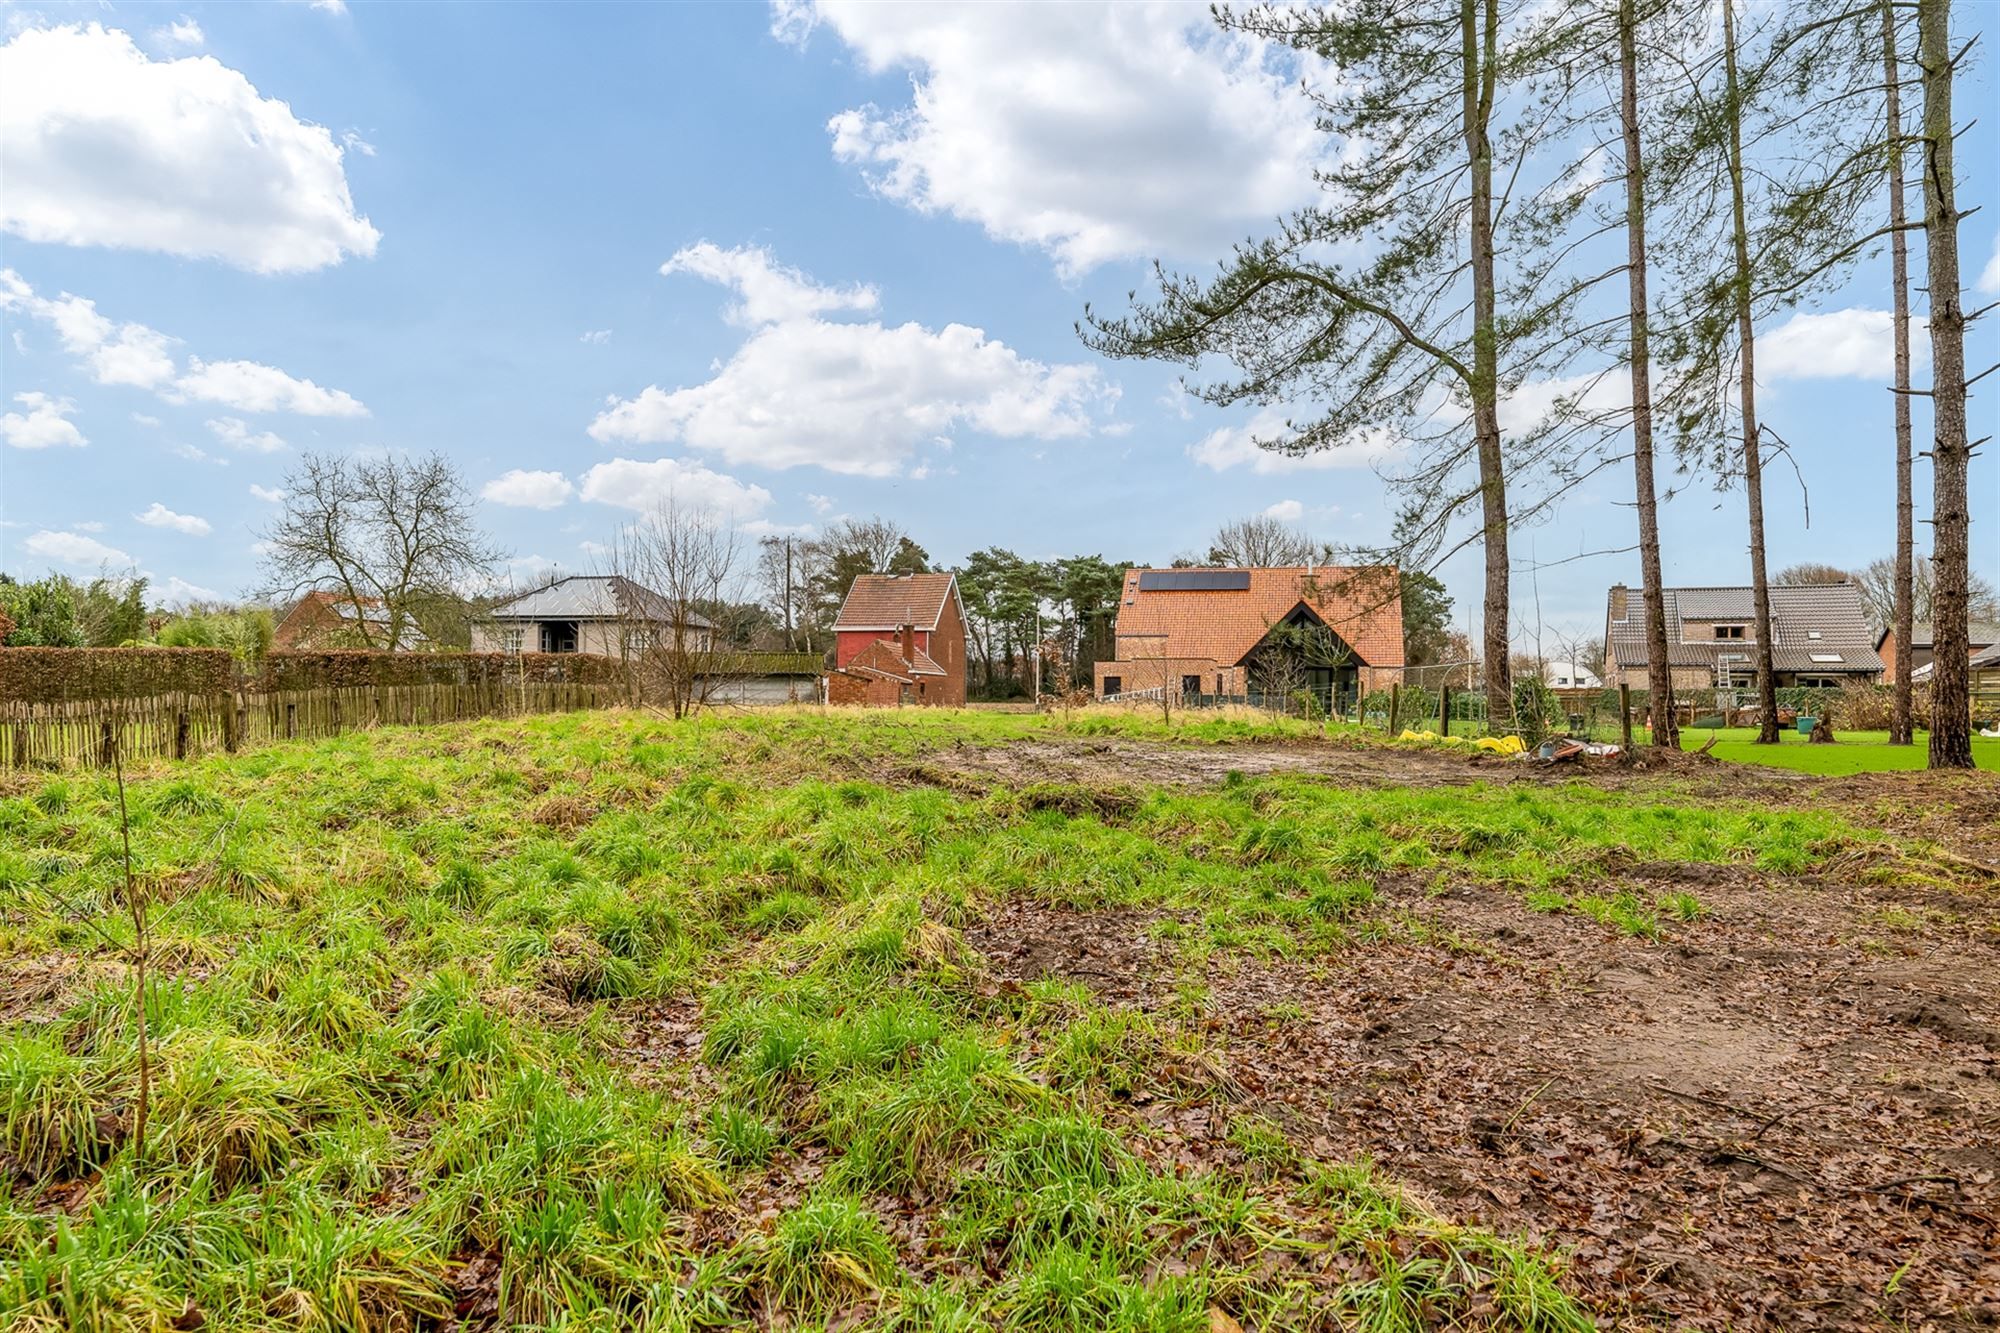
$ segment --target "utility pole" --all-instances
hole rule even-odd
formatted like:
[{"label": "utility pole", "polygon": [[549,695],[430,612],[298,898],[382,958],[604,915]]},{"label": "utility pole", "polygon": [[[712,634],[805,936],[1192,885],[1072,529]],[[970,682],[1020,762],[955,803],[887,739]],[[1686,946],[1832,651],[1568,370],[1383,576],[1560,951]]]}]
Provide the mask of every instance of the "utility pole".
[{"label": "utility pole", "polygon": [[791,534],[786,534],[785,541],[784,612],[788,650],[797,651],[797,644],[793,629],[792,547],[793,541]]}]

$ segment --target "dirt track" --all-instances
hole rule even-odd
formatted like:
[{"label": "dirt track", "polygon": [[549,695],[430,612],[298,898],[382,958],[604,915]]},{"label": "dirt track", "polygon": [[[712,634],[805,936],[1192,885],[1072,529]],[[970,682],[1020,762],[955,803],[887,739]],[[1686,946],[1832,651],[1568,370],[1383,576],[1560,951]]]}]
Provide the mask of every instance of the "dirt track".
[{"label": "dirt track", "polygon": [[[1835,780],[1682,761],[1670,773],[1593,765],[1587,780],[1658,789],[1663,798],[1833,804],[1859,823],[1936,840],[1964,858],[1961,886],[1898,886],[1856,864],[1816,877],[1776,877],[1735,868],[1659,863],[1630,867],[1619,884],[1647,895],[1693,887],[1709,912],[1658,942],[1620,934],[1582,916],[1534,913],[1512,889],[1385,877],[1380,910],[1419,923],[1316,961],[1272,962],[1225,955],[1208,964],[1206,1024],[1226,1053],[1231,1093],[1130,1106],[1131,1129],[1165,1159],[1241,1166],[1226,1136],[1232,1117],[1264,1114],[1323,1159],[1371,1157],[1450,1216],[1543,1237],[1572,1254],[1578,1282],[1620,1320],[1644,1327],[1967,1327],[2000,1326],[2000,886],[1973,867],[1999,864],[2000,780],[1897,773]],[[1547,768],[1318,744],[1197,749],[1094,740],[938,751],[899,777],[948,784],[1059,782],[1096,786],[1220,781],[1226,773],[1298,772],[1361,785],[1552,780]],[[1175,957],[1143,913],[1086,913],[1012,901],[968,935],[1000,982],[1063,976],[1172,1025]]]}]

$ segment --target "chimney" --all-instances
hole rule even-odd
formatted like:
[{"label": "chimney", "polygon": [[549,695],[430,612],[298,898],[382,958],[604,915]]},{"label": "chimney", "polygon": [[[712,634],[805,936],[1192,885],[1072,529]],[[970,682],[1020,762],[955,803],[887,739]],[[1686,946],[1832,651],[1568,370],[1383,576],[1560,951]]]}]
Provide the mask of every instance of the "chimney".
[{"label": "chimney", "polygon": [[1610,619],[1615,623],[1625,623],[1628,618],[1628,605],[1629,589],[1622,583],[1617,583],[1610,590]]},{"label": "chimney", "polygon": [[906,663],[913,662],[915,653],[914,636],[914,627],[912,623],[906,622],[900,627],[901,655]]}]

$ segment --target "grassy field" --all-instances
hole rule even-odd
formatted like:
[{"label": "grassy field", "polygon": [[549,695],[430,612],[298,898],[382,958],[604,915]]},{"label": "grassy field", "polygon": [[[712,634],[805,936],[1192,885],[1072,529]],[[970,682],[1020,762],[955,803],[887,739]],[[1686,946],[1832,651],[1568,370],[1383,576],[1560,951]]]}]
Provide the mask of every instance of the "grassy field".
[{"label": "grassy field", "polygon": [[[1370,1007],[1367,966],[1518,988],[1524,938],[1566,950],[1658,950],[1730,918],[1710,877],[1809,878],[1839,865],[1935,895],[1947,862],[1823,808],[1705,799],[1680,789],[1419,781],[1349,785],[1309,772],[1346,754],[1297,727],[1218,718],[1167,729],[1144,716],[823,715],[803,711],[672,724],[647,715],[593,714],[368,734],[147,771],[129,785],[131,851],[154,937],[147,1131],[137,1136],[141,1069],[116,788],[101,774],[17,779],[0,800],[0,1165],[11,1177],[0,1225],[0,1327],[45,1330],[838,1327],[1187,1330],[1475,1326],[1562,1331],[1629,1308],[1640,1279],[1594,1264],[1588,1231],[1501,1207],[1487,1224],[1391,1170],[1403,1114],[1356,1121],[1298,1093],[1337,1062],[1286,1065],[1317,1039],[1378,1040],[1316,1009],[1343,986]],[[1490,1066],[1477,1084],[1519,1109],[1496,1132],[1511,1143],[1559,1100]],[[1371,748],[1357,763],[1459,763]],[[1480,895],[1473,917],[1439,910],[1458,891]],[[1905,1301],[1933,1298],[1922,1276],[1904,1279]]]},{"label": "grassy field", "polygon": [[[1763,764],[1823,775],[1919,770],[1927,764],[1927,734],[1919,732],[1911,746],[1890,746],[1887,732],[1842,731],[1834,743],[1814,745],[1794,730],[1782,733],[1778,747],[1755,744],[1755,728],[1732,728],[1713,732],[1689,729],[1683,732],[1683,747],[1696,749],[1712,734],[1719,738],[1711,753],[1728,762]],[[2000,740],[1973,737],[1974,764],[1982,770],[2000,772]]]}]

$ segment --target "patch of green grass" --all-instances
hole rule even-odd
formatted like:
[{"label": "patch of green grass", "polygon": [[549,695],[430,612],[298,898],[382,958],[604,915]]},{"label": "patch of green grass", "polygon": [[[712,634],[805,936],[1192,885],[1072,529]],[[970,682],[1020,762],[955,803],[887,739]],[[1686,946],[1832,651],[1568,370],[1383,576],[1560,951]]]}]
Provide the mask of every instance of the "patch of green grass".
[{"label": "patch of green grass", "polygon": [[[1794,730],[1781,732],[1778,745],[1757,745],[1755,728],[1731,728],[1714,732],[1718,739],[1711,752],[1716,758],[1731,762],[1779,767],[1828,776],[1844,776],[1858,773],[1920,770],[1928,766],[1928,734],[1920,731],[1910,746],[1889,745],[1886,732],[1837,731],[1833,744],[1813,744]],[[2000,740],[1975,736],[1972,745],[1975,767],[1989,771],[2000,771]],[[1711,733],[1683,733],[1685,748],[1697,748]]]},{"label": "patch of green grass", "polygon": [[[1428,1213],[1367,1167],[1313,1161],[1279,1122],[1232,1114],[1226,1169],[1178,1174],[1132,1106],[1234,1106],[1215,973],[1255,955],[1310,970],[1371,939],[1410,949],[1475,950],[1447,921],[1408,910],[1409,886],[1474,884],[1645,937],[1701,911],[1686,894],[1641,901],[1618,878],[1635,860],[1677,860],[1803,872],[1875,840],[1826,810],[1779,811],[1578,784],[1356,789],[1298,776],[1237,776],[1222,785],[896,786],[942,748],[1002,746],[1064,728],[1059,717],[891,711],[865,717],[804,711],[664,720],[600,712],[360,734],[142,772],[132,783],[134,857],[161,894],[154,929],[168,955],[150,1000],[154,1113],[143,1158],[131,1139],[138,1052],[119,934],[116,789],[97,773],[34,780],[0,800],[0,949],[8,960],[61,956],[68,987],[0,1031],[0,1154],[20,1169],[0,1215],[0,1327],[159,1330],[197,1308],[207,1329],[419,1327],[451,1319],[458,1265],[490,1265],[504,1327],[740,1326],[777,1316],[807,1328],[857,1312],[885,1328],[1206,1329],[1210,1305],[1260,1327],[1583,1327],[1554,1255]],[[1108,1005],[1072,981],[1001,982],[967,941],[1013,899],[1056,910],[1117,913],[1162,969],[1149,1010]],[[1320,734],[1297,723],[1092,712],[1069,719],[1069,734],[1216,746]],[[1310,1284],[1267,1257],[1339,1249]],[[1282,1029],[1308,1013],[1282,1000],[1263,1016]]]}]

